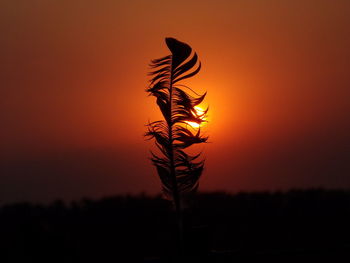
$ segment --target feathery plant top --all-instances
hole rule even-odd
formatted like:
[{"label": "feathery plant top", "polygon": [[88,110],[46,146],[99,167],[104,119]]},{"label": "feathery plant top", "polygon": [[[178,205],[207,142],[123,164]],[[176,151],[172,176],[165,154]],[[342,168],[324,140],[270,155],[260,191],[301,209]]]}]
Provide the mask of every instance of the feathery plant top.
[{"label": "feathery plant top", "polygon": [[185,149],[192,145],[206,142],[208,137],[202,136],[199,127],[197,131],[194,127],[189,127],[188,122],[193,122],[199,124],[206,121],[204,117],[209,109],[207,109],[199,113],[194,108],[204,100],[206,93],[199,95],[186,85],[180,84],[180,81],[191,77],[195,75],[200,71],[201,65],[196,54],[188,44],[179,41],[173,38],[166,38],[166,43],[172,55],[152,60],[150,65],[152,70],[148,75],[152,76],[149,86],[146,90],[149,94],[154,96],[165,120],[152,121],[148,125],[148,130],[145,135],[149,139],[154,138],[156,146],[159,150],[159,154],[152,153],[151,160],[156,168],[162,184],[163,191],[167,198],[174,200],[175,206],[179,206],[181,197],[185,194],[191,193],[197,191],[199,179],[202,173],[204,165],[204,160],[199,160],[200,154],[192,156],[186,153]]}]

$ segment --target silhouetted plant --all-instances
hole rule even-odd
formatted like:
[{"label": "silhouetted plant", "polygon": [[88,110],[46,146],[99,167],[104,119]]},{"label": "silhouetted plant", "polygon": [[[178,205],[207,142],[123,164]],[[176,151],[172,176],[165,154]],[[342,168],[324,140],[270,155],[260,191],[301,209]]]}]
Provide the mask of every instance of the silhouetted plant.
[{"label": "silhouetted plant", "polygon": [[[199,95],[187,86],[179,84],[180,81],[191,77],[195,75],[200,71],[201,65],[196,54],[189,45],[172,38],[166,38],[166,43],[172,54],[158,59],[152,60],[150,65],[153,71],[148,74],[152,76],[149,86],[146,91],[151,95],[156,96],[156,101],[162,113],[164,120],[155,121],[148,124],[148,130],[145,135],[150,139],[154,138],[156,145],[160,151],[158,155],[152,152],[152,156],[151,160],[156,168],[162,184],[163,191],[166,197],[173,200],[178,219],[181,243],[183,227],[182,228],[181,202],[185,196],[196,191],[198,187],[198,182],[203,170],[204,160],[199,160],[200,154],[192,156],[187,154],[184,150],[192,145],[206,142],[208,137],[202,136],[199,127],[197,131],[187,123],[192,122],[199,124],[205,121],[204,117],[209,109],[207,109],[200,113],[196,111],[195,106],[200,104],[204,99],[207,94]],[[189,95],[188,91],[194,94]]]}]

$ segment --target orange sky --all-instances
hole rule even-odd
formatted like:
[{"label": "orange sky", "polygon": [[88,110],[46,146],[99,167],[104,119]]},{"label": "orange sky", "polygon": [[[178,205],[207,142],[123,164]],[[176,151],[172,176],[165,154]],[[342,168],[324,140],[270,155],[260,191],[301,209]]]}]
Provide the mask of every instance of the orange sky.
[{"label": "orange sky", "polygon": [[76,0],[50,1],[44,0],[22,1],[4,0],[0,2],[0,126],[0,201],[36,200],[45,201],[57,198],[73,199],[84,196],[97,197],[119,193],[159,192],[160,188],[157,176],[147,157],[151,144],[143,140],[144,124],[160,117],[155,101],[145,93],[149,60],[169,54],[163,39],[169,35],[190,44],[198,54],[202,64],[201,72],[186,83],[198,91],[208,91],[206,102],[210,105],[209,122],[206,131],[212,143],[203,146],[207,161],[201,184],[201,190],[269,190],[312,187],[350,187],[350,117],[350,73],[350,2],[346,0],[324,1],[272,1],[246,0],[188,1]]}]

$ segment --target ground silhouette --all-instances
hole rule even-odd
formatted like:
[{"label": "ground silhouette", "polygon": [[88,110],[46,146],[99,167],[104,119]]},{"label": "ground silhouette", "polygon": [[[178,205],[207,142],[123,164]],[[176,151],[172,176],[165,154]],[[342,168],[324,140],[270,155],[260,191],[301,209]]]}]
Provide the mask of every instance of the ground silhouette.
[{"label": "ground silhouette", "polygon": [[[336,258],[343,257],[350,260],[350,191],[321,190],[297,190],[281,193],[243,193],[232,195],[221,193],[200,193],[192,200],[184,214],[185,222],[186,258],[204,262],[246,262],[277,259],[281,262],[310,262],[328,259],[334,262]],[[84,200],[67,204],[61,201],[57,201],[45,206],[26,203],[3,205],[0,209],[0,262],[174,262],[176,226],[172,204],[159,197],[140,196],[119,196],[106,198],[99,200]]]}]

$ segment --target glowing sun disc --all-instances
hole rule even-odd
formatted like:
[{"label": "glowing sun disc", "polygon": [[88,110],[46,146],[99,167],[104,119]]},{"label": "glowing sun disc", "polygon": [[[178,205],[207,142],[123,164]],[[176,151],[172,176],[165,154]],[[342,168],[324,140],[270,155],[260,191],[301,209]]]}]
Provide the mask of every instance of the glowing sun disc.
[{"label": "glowing sun disc", "polygon": [[[204,121],[206,121],[205,110],[204,110],[200,107],[199,106],[195,106],[194,108],[195,110],[194,114],[198,116]],[[195,122],[187,121],[186,120],[186,124],[190,125],[193,128],[198,128],[202,126],[205,122],[203,122],[200,124]]]}]

